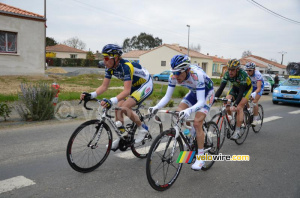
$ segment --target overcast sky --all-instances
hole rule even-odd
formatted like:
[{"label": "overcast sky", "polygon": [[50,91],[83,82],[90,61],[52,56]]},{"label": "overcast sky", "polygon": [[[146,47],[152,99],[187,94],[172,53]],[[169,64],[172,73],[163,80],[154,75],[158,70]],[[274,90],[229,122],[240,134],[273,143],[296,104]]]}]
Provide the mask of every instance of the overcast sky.
[{"label": "overcast sky", "polygon": [[[299,23],[292,23],[275,16],[255,6],[251,0],[147,0],[110,0],[106,1],[100,0],[47,0],[47,36],[51,37],[60,42],[76,36],[86,44],[86,50],[100,51],[105,44],[112,43],[122,45],[124,39],[145,32],[161,39],[167,44],[177,43],[183,46],[188,47],[188,23],[190,27],[190,45],[201,45],[201,53],[222,56],[226,58],[241,58],[243,51],[249,50],[255,55],[281,62],[281,51],[287,52],[284,56],[284,64],[295,61],[300,61],[300,0],[255,0],[256,2],[281,15],[299,22]],[[36,13],[44,15],[44,0],[0,0],[0,2]]]}]

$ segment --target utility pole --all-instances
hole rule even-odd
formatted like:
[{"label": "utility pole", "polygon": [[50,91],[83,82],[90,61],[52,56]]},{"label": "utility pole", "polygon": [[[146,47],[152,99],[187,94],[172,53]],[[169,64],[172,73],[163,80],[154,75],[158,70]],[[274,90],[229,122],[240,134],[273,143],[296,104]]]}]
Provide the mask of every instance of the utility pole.
[{"label": "utility pole", "polygon": [[189,55],[189,39],[190,29],[190,25],[187,25],[188,29],[188,57]]},{"label": "utility pole", "polygon": [[282,58],[281,65],[283,64],[283,58],[284,54],[288,53],[287,52],[281,51],[282,52],[277,52],[281,54],[282,54]]},{"label": "utility pole", "polygon": [[44,56],[44,63],[46,66],[46,27],[47,29],[46,22],[46,0],[44,0],[44,13],[45,25],[45,29],[44,34],[45,32],[44,43],[44,47],[45,51]]}]

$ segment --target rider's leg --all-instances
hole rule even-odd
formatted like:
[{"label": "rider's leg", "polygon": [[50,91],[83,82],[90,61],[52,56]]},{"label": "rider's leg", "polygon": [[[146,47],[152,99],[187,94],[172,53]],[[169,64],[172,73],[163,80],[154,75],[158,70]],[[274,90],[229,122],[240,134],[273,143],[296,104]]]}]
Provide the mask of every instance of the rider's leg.
[{"label": "rider's leg", "polygon": [[[232,114],[230,110],[230,106],[231,102],[229,100],[227,103],[226,110],[228,115],[232,116]],[[227,94],[226,99],[233,101],[234,97],[232,95],[228,95]]]},{"label": "rider's leg", "polygon": [[261,97],[259,94],[256,94],[254,101],[253,99],[254,106],[253,110],[254,114],[254,116],[258,116],[258,102]]},{"label": "rider's leg", "polygon": [[132,109],[135,105],[136,107],[136,102],[133,98],[129,97],[128,97],[126,101],[124,103],[123,102],[121,106],[122,108],[121,113],[121,117],[124,117],[124,114],[130,118],[133,122],[137,124],[138,128],[142,124],[138,116]]},{"label": "rider's leg", "polygon": [[[122,113],[121,114],[121,110],[117,110],[116,109],[115,114],[116,121],[121,121],[122,123],[123,125],[124,123],[124,117]],[[117,106],[120,107],[122,106],[125,101],[126,100],[122,100],[118,102]]]},{"label": "rider's leg", "polygon": [[246,104],[248,100],[247,98],[243,97],[239,104],[238,103],[237,110],[237,118],[236,122],[237,122],[236,126],[239,127],[241,127],[242,123],[243,123],[244,115],[243,111],[244,107]]}]

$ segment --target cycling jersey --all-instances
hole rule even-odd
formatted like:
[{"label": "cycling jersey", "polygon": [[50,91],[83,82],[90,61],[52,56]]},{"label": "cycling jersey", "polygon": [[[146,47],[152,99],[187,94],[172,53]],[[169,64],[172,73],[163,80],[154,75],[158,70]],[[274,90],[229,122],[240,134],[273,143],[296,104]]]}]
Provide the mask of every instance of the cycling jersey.
[{"label": "cycling jersey", "polygon": [[264,82],[262,74],[257,70],[256,69],[254,73],[252,77],[251,75],[250,77],[252,84],[253,88],[252,92],[256,91],[257,87],[257,81],[261,81],[262,82],[261,86],[261,90],[258,94],[261,96],[263,92],[264,86]]},{"label": "cycling jersey", "polygon": [[148,71],[139,64],[134,62],[130,62],[124,59],[121,59],[119,64],[117,68],[113,69],[110,69],[106,68],[105,71],[105,78],[111,79],[113,74],[115,76],[119,79],[123,81],[132,81],[132,85],[130,93],[130,97],[134,99],[135,100],[137,104],[139,104],[152,94],[153,90],[153,82],[151,76],[150,76]]},{"label": "cycling jersey", "polygon": [[232,78],[229,76],[229,72],[227,71],[226,71],[222,80],[222,82],[226,82],[226,84],[229,80],[233,85],[233,86],[240,87],[240,85],[246,85],[247,89],[246,87],[247,91],[251,86],[251,80],[247,73],[242,69],[238,69],[240,70],[238,71],[236,76]]},{"label": "cycling jersey", "polygon": [[198,111],[206,113],[208,112],[213,102],[214,95],[213,84],[212,80],[207,75],[201,68],[197,66],[191,65],[189,71],[186,78],[182,83],[178,83],[175,77],[171,74],[169,78],[169,82],[167,92],[166,94],[156,106],[160,109],[161,108],[166,105],[171,98],[174,89],[177,84],[188,88],[191,91],[183,98],[182,102],[187,104],[192,112],[196,112]]},{"label": "cycling jersey", "polygon": [[112,75],[123,81],[132,81],[132,86],[135,87],[139,86],[145,83],[150,77],[149,72],[139,64],[134,62],[130,62],[124,59],[121,59],[119,64],[117,68],[113,69],[110,69],[106,68],[105,71],[105,78],[111,79]]}]

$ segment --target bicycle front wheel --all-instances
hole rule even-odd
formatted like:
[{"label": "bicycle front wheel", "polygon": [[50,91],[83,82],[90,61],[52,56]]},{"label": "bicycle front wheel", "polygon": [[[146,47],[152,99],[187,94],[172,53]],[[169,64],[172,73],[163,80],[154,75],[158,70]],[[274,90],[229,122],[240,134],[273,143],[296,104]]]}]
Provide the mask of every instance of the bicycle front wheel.
[{"label": "bicycle front wheel", "polygon": [[147,159],[146,166],[146,170],[147,178],[149,183],[152,188],[158,191],[162,191],[166,190],[172,186],[178,177],[182,167],[183,163],[176,163],[177,159],[179,156],[181,151],[183,151],[183,144],[181,138],[179,137],[175,140],[175,131],[167,130],[160,134],[153,142],[150,149]]},{"label": "bicycle front wheel", "polygon": [[240,136],[239,138],[235,140],[236,144],[240,145],[243,144],[247,137],[249,131],[250,125],[250,115],[247,110],[244,110],[244,117],[242,125],[240,129]]},{"label": "bicycle front wheel", "polygon": [[112,135],[109,126],[105,123],[98,120],[91,120],[82,124],[74,131],[69,140],[66,153],[68,162],[73,169],[79,172],[85,173],[90,172],[94,170],[100,166],[106,159],[110,152],[112,141]]},{"label": "bicycle front wheel", "polygon": [[212,122],[216,123],[219,129],[220,143],[219,149],[221,149],[225,140],[225,138],[227,134],[226,120],[225,122],[226,117],[224,116],[220,116],[220,113],[219,113],[215,115],[214,115],[211,120]]},{"label": "bicycle front wheel", "polygon": [[263,108],[261,104],[258,104],[258,115],[259,117],[258,124],[254,126],[252,126],[252,128],[255,133],[259,133],[261,129],[263,124],[264,114]]},{"label": "bicycle front wheel", "polygon": [[146,158],[152,143],[157,136],[161,133],[163,132],[163,128],[162,123],[158,124],[152,119],[155,119],[160,122],[161,122],[160,118],[157,116],[155,116],[149,120],[150,114],[144,116],[144,120],[143,123],[148,126],[148,129],[149,133],[147,134],[142,142],[136,144],[132,144],[131,149],[134,155],[139,158]]}]

